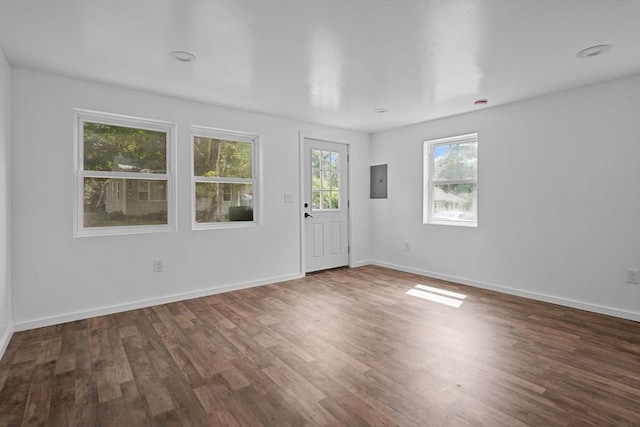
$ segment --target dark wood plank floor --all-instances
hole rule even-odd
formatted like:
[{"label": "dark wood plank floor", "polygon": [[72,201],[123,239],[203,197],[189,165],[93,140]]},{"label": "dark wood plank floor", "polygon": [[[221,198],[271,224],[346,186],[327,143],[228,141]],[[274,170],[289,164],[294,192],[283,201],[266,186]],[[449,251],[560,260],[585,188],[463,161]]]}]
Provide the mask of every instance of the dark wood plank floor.
[{"label": "dark wood plank floor", "polygon": [[[607,426],[640,425],[640,324],[371,266],[312,274],[303,279],[16,333],[0,363],[0,425],[183,426],[421,425],[434,426]],[[418,283],[466,295],[451,299],[463,303],[457,308],[407,294]]]}]

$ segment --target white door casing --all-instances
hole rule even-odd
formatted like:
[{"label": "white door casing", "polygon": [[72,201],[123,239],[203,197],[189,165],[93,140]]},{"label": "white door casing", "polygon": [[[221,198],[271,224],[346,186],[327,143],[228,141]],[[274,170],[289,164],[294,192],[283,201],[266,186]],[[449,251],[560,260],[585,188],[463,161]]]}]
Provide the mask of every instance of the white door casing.
[{"label": "white door casing", "polygon": [[340,143],[305,137],[303,141],[303,198],[304,208],[303,212],[304,248],[305,257],[304,272],[310,272],[349,265],[348,167],[348,145]]}]

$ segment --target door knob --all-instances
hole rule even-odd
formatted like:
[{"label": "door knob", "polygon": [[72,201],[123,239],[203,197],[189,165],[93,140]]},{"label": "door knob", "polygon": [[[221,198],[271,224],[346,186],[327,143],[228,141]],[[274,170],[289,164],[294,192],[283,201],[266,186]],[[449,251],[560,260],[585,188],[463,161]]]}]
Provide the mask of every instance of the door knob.
[{"label": "door knob", "polygon": [[306,212],[304,214],[305,219],[306,218],[313,218],[313,216]]}]

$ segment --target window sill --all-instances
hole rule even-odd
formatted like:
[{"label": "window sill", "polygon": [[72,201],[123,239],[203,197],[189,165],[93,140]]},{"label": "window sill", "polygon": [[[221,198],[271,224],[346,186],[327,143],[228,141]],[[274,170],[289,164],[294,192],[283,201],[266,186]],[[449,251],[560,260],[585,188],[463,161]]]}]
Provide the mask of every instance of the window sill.
[{"label": "window sill", "polygon": [[471,228],[476,228],[478,227],[478,223],[473,221],[457,221],[437,220],[432,220],[423,224],[428,225],[440,225],[451,226]]},{"label": "window sill", "polygon": [[74,237],[87,237],[110,236],[140,234],[155,233],[172,232],[176,231],[176,227],[169,225],[150,225],[148,226],[132,226],[110,227],[96,227],[86,228],[74,231]]},{"label": "window sill", "polygon": [[192,223],[192,230],[196,231],[199,230],[207,230],[224,229],[247,228],[251,228],[258,227],[260,224],[256,221],[232,221],[234,222],[208,223]]}]

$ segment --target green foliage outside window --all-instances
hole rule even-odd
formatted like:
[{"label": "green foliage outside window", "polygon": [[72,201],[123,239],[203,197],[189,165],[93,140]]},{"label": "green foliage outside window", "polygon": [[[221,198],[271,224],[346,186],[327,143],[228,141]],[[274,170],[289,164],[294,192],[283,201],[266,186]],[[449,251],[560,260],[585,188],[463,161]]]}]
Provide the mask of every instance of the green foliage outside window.
[{"label": "green foliage outside window", "polygon": [[249,142],[241,142],[199,137],[194,137],[194,176],[237,178],[252,178],[252,144]]},{"label": "green foliage outside window", "polygon": [[[96,123],[84,122],[84,170],[99,171],[110,171],[115,170],[152,173],[166,173],[167,161],[166,142],[167,134],[162,132]],[[121,164],[116,164],[119,158]]]}]

